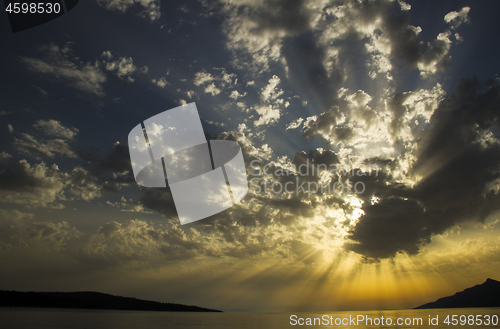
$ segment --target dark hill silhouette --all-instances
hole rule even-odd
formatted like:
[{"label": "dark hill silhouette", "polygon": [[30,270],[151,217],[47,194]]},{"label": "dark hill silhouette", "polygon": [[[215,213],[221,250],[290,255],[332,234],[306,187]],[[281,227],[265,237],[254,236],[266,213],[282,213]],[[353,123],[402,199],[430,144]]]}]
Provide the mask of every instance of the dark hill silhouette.
[{"label": "dark hill silhouette", "polygon": [[481,307],[500,307],[500,282],[492,279],[488,278],[483,284],[468,288],[461,292],[454,293],[456,295],[441,298],[434,302],[424,304],[415,308],[416,309],[443,308],[458,308]]},{"label": "dark hill silhouette", "polygon": [[208,309],[200,307],[150,301],[133,298],[116,296],[97,292],[29,292],[7,291],[0,291],[0,307],[31,307],[54,308],[91,309],[114,310],[162,311],[173,312],[220,312],[222,311]]}]

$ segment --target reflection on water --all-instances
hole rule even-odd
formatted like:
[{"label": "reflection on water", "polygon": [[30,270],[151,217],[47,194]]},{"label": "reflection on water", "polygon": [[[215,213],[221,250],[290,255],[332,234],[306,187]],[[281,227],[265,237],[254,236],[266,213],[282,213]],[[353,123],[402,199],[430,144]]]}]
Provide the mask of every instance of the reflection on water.
[{"label": "reflection on water", "polygon": [[[498,317],[500,317],[500,308],[437,309],[433,310],[397,310],[375,311],[356,311],[313,313],[181,313],[155,312],[125,311],[75,310],[21,308],[0,308],[0,322],[2,328],[31,329],[57,329],[61,328],[74,329],[125,329],[132,328],[155,329],[159,328],[180,329],[222,328],[233,329],[268,328],[278,329],[285,328],[434,328],[500,328]],[[429,325],[429,319],[436,319],[440,320],[438,325]],[[467,317],[468,324],[461,325],[460,319],[464,320],[463,315]],[[490,316],[490,325],[485,325],[486,314]],[[406,321],[407,325],[397,325],[398,319],[403,319],[398,322]],[[384,325],[374,325],[383,320]],[[448,317],[449,325],[443,322]],[[480,318],[484,323],[477,325]],[[351,324],[346,324],[349,318]],[[392,325],[387,324],[392,321]]]}]

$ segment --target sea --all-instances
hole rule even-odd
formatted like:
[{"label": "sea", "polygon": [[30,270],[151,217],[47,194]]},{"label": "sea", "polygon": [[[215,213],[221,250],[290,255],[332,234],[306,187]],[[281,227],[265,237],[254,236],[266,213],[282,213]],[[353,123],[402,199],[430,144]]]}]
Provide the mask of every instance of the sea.
[{"label": "sea", "polygon": [[165,312],[125,311],[93,310],[47,309],[39,308],[0,308],[0,328],[5,329],[130,329],[134,328],[149,329],[252,329],[313,328],[468,328],[500,328],[500,308],[469,308],[447,309],[407,310],[353,311],[308,313],[295,312],[281,313],[187,313]]}]

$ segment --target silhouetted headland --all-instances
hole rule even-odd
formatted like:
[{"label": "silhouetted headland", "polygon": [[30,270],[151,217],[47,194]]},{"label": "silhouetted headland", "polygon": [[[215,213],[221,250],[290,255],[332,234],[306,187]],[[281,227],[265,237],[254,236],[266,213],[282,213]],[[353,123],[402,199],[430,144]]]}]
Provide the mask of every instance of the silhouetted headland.
[{"label": "silhouetted headland", "polygon": [[173,312],[222,312],[220,311],[194,306],[190,306],[179,304],[155,302],[133,298],[116,296],[97,292],[29,292],[7,291],[0,291],[0,307],[29,307],[52,308],[89,309],[114,310],[158,311]]},{"label": "silhouetted headland", "polygon": [[443,308],[459,308],[482,307],[500,307],[500,282],[492,279],[488,278],[483,284],[468,288],[461,292],[454,293],[456,295],[441,298],[434,302],[424,304],[415,308],[416,309]]}]

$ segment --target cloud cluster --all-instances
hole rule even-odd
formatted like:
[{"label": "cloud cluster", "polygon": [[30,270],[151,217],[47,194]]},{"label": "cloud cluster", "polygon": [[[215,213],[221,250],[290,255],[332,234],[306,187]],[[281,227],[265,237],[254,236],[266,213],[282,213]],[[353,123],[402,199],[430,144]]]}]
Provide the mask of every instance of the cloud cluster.
[{"label": "cloud cluster", "polygon": [[[167,228],[161,228],[142,220],[107,223],[88,239],[88,243],[76,252],[81,261],[102,263],[108,260],[116,264],[144,259],[192,259],[201,255],[219,257],[250,257],[262,255],[293,259],[306,264],[321,262],[335,254],[354,252],[370,259],[391,258],[400,253],[417,254],[422,246],[459,223],[469,220],[481,221],[498,208],[499,179],[498,108],[498,87],[494,82],[484,94],[477,80],[463,80],[453,95],[446,97],[442,85],[398,92],[396,76],[407,69],[425,78],[445,69],[449,62],[453,30],[468,19],[468,7],[444,16],[448,28],[426,41],[420,27],[411,24],[410,6],[401,1],[388,0],[323,2],[274,0],[269,2],[223,0],[221,4],[228,49],[232,51],[236,68],[249,68],[252,81],[247,80],[248,91],[240,90],[242,78],[223,68],[202,69],[192,75],[192,90],[182,92],[189,98],[206,96],[211,99],[227,98],[229,103],[220,107],[236,106],[248,115],[235,131],[225,131],[215,138],[236,140],[243,149],[249,182],[254,179],[249,195],[239,204],[208,219],[182,227],[178,226],[175,206],[169,189],[140,188],[140,197],[123,197],[106,203],[123,211],[142,213],[154,211],[165,216]],[[25,160],[3,171],[0,191],[12,191],[17,198],[33,205],[46,206],[74,198],[88,201],[119,191],[133,182],[127,145],[115,143],[105,158],[75,150],[70,144],[78,131],[53,120],[41,120],[33,126],[46,137],[39,139],[27,134],[16,136],[17,150],[51,158],[58,154],[89,161],[63,173],[42,163],[32,166]],[[130,57],[115,57],[107,50],[94,65],[77,62],[70,49],[52,45],[44,48],[49,55],[46,60],[22,59],[33,69],[70,82],[76,87],[96,95],[104,95],[102,85],[110,71],[120,79],[134,80],[131,75],[147,71],[136,66]],[[314,145],[309,151],[292,149],[291,156],[279,155],[263,139],[270,125],[278,126],[290,107],[294,107],[286,129],[300,131],[305,140],[302,145]],[[363,193],[359,195],[337,190],[311,193],[300,190],[299,186],[314,184],[330,187],[340,183],[351,188],[358,182],[364,183]],[[157,1],[100,1],[107,8],[124,11],[135,5],[148,8]],[[347,171],[344,175],[323,170],[304,175],[289,168],[302,166],[312,169],[316,165],[340,165]],[[358,80],[372,82],[378,86],[369,92],[356,84]],[[275,184],[287,185],[293,192],[264,189]],[[164,89],[169,83],[165,77],[149,80]],[[382,169],[374,175],[363,164],[376,164]],[[24,183],[14,188],[8,178],[16,176]],[[94,68],[88,78],[83,74],[85,66]]]},{"label": "cloud cluster", "polygon": [[266,86],[261,89],[260,96],[260,103],[255,106],[254,109],[260,116],[254,123],[255,127],[256,126],[268,125],[279,120],[281,113],[290,103],[282,98],[283,90],[277,87],[281,81],[278,76],[274,75],[268,82]]},{"label": "cloud cluster", "polygon": [[247,65],[250,61],[252,64],[251,68],[258,72],[263,70],[267,70],[272,61],[279,61],[281,54],[281,38],[299,33],[311,27],[314,13],[309,10],[308,5],[306,1],[297,1],[293,3],[286,1],[279,0],[266,3],[267,4],[253,1],[232,1],[222,2],[227,15],[226,28],[226,32],[229,40],[227,48],[239,54],[235,56],[237,65]]},{"label": "cloud cluster", "polygon": [[[362,164],[377,164],[383,168],[379,176],[362,176],[357,179],[366,185],[366,193],[350,199],[346,196],[317,195],[307,201],[301,194],[257,195],[247,199],[260,223],[298,223],[295,219],[288,221],[286,204],[292,200],[308,210],[296,217],[313,218],[329,208],[339,210],[335,223],[347,223],[336,233],[348,239],[344,249],[374,259],[392,257],[401,252],[415,255],[433,237],[466,220],[482,220],[494,211],[498,190],[498,138],[494,131],[497,120],[492,113],[498,101],[494,96],[497,86],[482,95],[472,82],[464,80],[448,98],[439,82],[432,88],[395,93],[396,75],[401,74],[401,65],[416,71],[425,78],[445,69],[449,63],[453,30],[468,19],[469,7],[448,14],[443,18],[450,26],[427,41],[422,37],[421,28],[411,24],[410,6],[403,1],[374,1],[345,1],[330,3],[301,1],[293,5],[283,1],[272,1],[270,5],[277,10],[269,11],[260,2],[226,1],[221,5],[226,16],[227,47],[233,52],[235,65],[248,66],[256,73],[265,73],[276,67],[284,68],[288,84],[294,87],[316,113],[312,115],[294,117],[287,126],[287,130],[300,129],[308,141],[320,135],[345,168],[357,171]],[[259,102],[253,107],[259,115],[253,124],[266,125],[279,120],[280,110],[268,103],[281,99],[283,91],[277,87],[283,80],[274,75],[260,92]],[[361,89],[354,92],[341,84],[367,78],[381,83],[380,94],[372,95]],[[272,154],[266,161],[273,170],[284,167],[300,158],[276,160]],[[275,182],[286,183],[296,176],[282,178],[259,176],[258,187]],[[281,210],[267,220],[269,204]],[[473,116],[472,112],[489,114],[489,121]],[[211,76],[199,75],[200,83],[209,83]],[[306,180],[320,181],[320,177],[307,177]],[[330,177],[321,177],[332,182],[340,181]],[[465,116],[463,122],[457,122],[461,116]]]},{"label": "cloud cluster", "polygon": [[72,48],[73,44],[69,42],[62,47],[53,43],[39,47],[39,49],[43,55],[43,59],[28,57],[21,57],[21,59],[27,66],[31,70],[41,73],[46,74],[57,81],[68,82],[71,87],[101,97],[105,96],[104,85],[107,80],[108,76],[105,72],[112,72],[121,79],[125,79],[130,82],[134,82],[133,74],[145,74],[149,71],[147,65],[140,68],[135,66],[131,57],[122,56],[115,58],[110,51],[104,51],[101,55],[101,60],[96,59],[93,63],[80,61],[78,57],[74,56]]},{"label": "cloud cluster", "polygon": [[148,17],[152,21],[158,20],[161,16],[160,5],[160,0],[96,0],[98,4],[110,10],[125,12],[135,7],[142,9],[139,13],[142,17]]},{"label": "cloud cluster", "polygon": [[53,120],[38,120],[34,125],[34,127],[42,131],[44,134],[53,136],[58,137],[62,139],[68,140],[73,138],[77,134],[79,130],[75,128],[69,128],[62,125],[59,121]]},{"label": "cloud cluster", "polygon": [[195,241],[186,236],[185,232],[179,229],[174,226],[170,226],[168,230],[164,230],[156,228],[149,223],[141,220],[131,220],[123,223],[113,222],[107,223],[99,228],[98,232],[90,237],[88,244],[81,249],[81,255],[82,261],[88,262],[101,263],[105,266],[111,266],[126,263],[133,261],[159,264],[163,261],[172,260],[180,260],[194,257],[204,252],[200,242]]},{"label": "cloud cluster", "polygon": [[0,154],[0,162],[3,161],[8,160],[6,159],[13,158],[11,157],[13,156],[8,153],[4,151],[3,150]]},{"label": "cloud cluster", "polygon": [[152,79],[151,82],[161,88],[165,88],[167,85],[171,85],[170,84],[166,79],[165,77],[162,77],[158,79]]},{"label": "cloud cluster", "polygon": [[[351,232],[350,239],[354,241],[348,248],[369,257],[376,258],[392,257],[398,252],[417,253],[420,246],[431,241],[432,236],[442,233],[463,221],[484,221],[487,216],[500,209],[499,204],[498,184],[500,175],[500,138],[491,131],[499,124],[500,113],[497,109],[500,102],[498,84],[490,85],[485,93],[480,93],[481,85],[476,79],[461,80],[452,96],[442,101],[430,119],[431,126],[420,135],[417,141],[416,156],[409,169],[407,176],[413,180],[413,184],[400,184],[378,181],[366,182],[371,195],[381,198],[373,205],[366,201],[363,207],[364,214]],[[364,200],[368,201],[368,194]]]},{"label": "cloud cluster", "polygon": [[27,66],[31,70],[50,75],[58,80],[69,82],[70,86],[82,91],[99,96],[104,96],[103,84],[106,80],[106,76],[95,62],[95,64],[79,62],[72,56],[71,43],[61,47],[55,44],[50,44],[39,48],[45,54],[44,59],[25,57],[20,58]]},{"label": "cloud cluster", "polygon": [[[70,144],[73,138],[78,133],[78,129],[65,127],[59,121],[53,120],[39,120],[32,126],[37,129],[40,134],[36,137],[26,133],[21,134],[19,138],[14,138],[14,146],[21,152],[37,158],[44,157],[49,157],[51,158],[58,154],[73,158],[76,158],[78,155],[75,149]],[[48,138],[52,136],[56,138]]]},{"label": "cloud cluster", "polygon": [[37,248],[44,245],[53,250],[60,251],[67,248],[68,242],[79,237],[79,232],[74,228],[70,227],[68,223],[63,221],[59,223],[49,222],[38,222],[34,220],[35,216],[31,213],[26,213],[15,210],[0,210],[0,254],[10,251],[23,250],[28,250],[31,248]]},{"label": "cloud cluster", "polygon": [[[65,208],[61,202],[79,199],[90,201],[109,193],[116,193],[124,186],[133,182],[128,146],[116,142],[105,157],[86,152],[75,146],[74,139],[79,129],[65,126],[57,120],[38,120],[33,125],[37,133],[33,136],[27,133],[22,133],[14,139],[14,145],[19,152],[39,160],[53,159],[57,154],[59,159],[63,161],[68,158],[84,161],[69,170],[62,170],[55,164],[48,166],[44,161],[32,165],[25,159],[15,162],[9,161],[0,173],[0,193],[2,197],[2,202],[21,204],[31,207]],[[9,153],[2,152],[4,160],[12,157]]]},{"label": "cloud cluster", "polygon": [[195,86],[202,87],[204,93],[210,94],[213,96],[220,94],[224,88],[234,86],[237,82],[236,74],[232,73],[228,73],[224,68],[214,68],[214,74],[211,73],[204,70],[195,73],[193,83]]},{"label": "cloud cluster", "polygon": [[0,171],[0,194],[2,202],[25,205],[27,207],[41,207],[57,209],[61,209],[65,206],[60,202],[76,200],[81,200],[90,201],[96,198],[101,197],[107,193],[116,193],[125,185],[130,184],[133,179],[130,176],[129,172],[109,176],[77,166],[71,170],[64,172],[55,164],[49,166],[44,162],[32,165],[24,159],[10,165]]},{"label": "cloud cluster", "polygon": [[453,11],[445,15],[444,19],[446,23],[450,24],[451,28],[454,29],[458,27],[463,23],[470,23],[470,21],[468,16],[469,10],[470,12],[470,7],[464,7],[459,11]]},{"label": "cloud cluster", "polygon": [[405,64],[420,71],[423,76],[430,76],[448,65],[450,48],[452,44],[451,31],[468,20],[469,7],[465,7],[458,12],[451,12],[444,17],[445,21],[451,24],[450,29],[445,30],[430,41],[423,40],[421,36],[421,28],[410,23],[410,6],[402,1],[383,0],[371,1],[340,1],[333,3],[328,2],[306,1],[292,2],[276,0],[264,3],[251,1],[221,1],[226,18],[227,47],[234,53],[235,65],[249,67],[255,72],[267,72],[272,65],[281,65],[301,88],[304,95],[316,100],[324,111],[328,110],[335,101],[335,89],[347,79],[366,78],[376,79],[378,77],[385,79],[386,83],[394,82],[393,76],[398,73],[398,65]]},{"label": "cloud cluster", "polygon": [[26,160],[22,160],[17,163],[10,166],[7,169],[0,172],[0,194],[2,202],[4,202],[34,206],[43,206],[57,208],[64,207],[56,201],[65,200],[63,190],[69,181],[69,175],[60,171],[56,165],[49,167],[44,162],[31,166]]},{"label": "cloud cluster", "polygon": [[122,79],[126,78],[126,80],[130,82],[135,82],[131,75],[137,72],[140,73],[147,73],[149,67],[145,66],[139,69],[135,66],[131,57],[120,57],[116,59],[113,59],[114,57],[110,51],[104,51],[101,55],[102,60],[103,58],[102,64],[105,70],[115,73],[118,77]]}]

